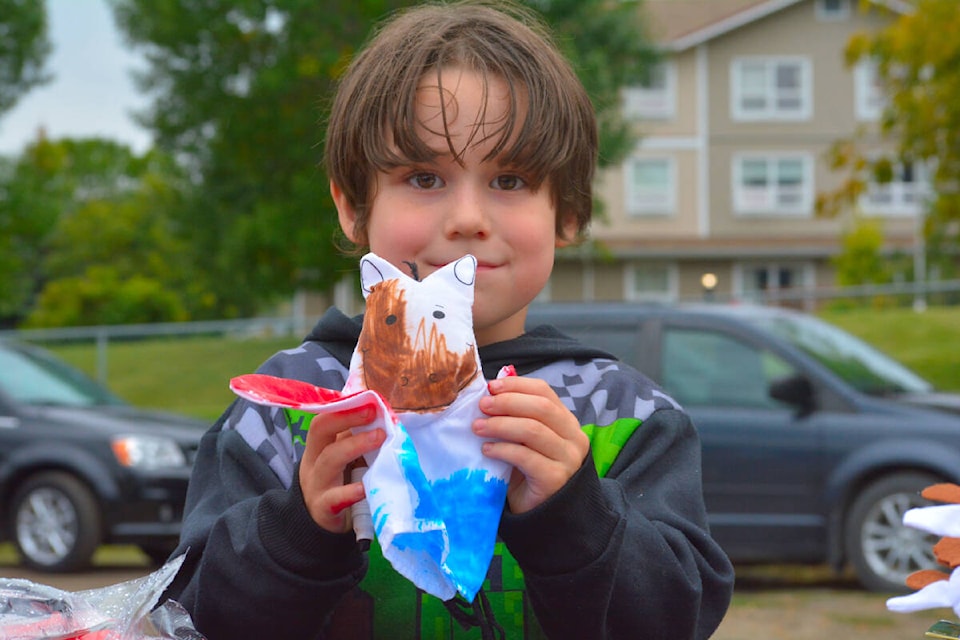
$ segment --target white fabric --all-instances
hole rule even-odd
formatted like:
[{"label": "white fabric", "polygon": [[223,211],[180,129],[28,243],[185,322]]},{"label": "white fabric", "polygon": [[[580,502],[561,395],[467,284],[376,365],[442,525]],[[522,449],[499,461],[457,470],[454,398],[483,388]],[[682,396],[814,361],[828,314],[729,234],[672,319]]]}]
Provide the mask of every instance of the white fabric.
[{"label": "white fabric", "polygon": [[948,579],[936,581],[911,594],[891,598],[887,600],[886,605],[891,612],[907,613],[934,608],[952,608],[958,617],[960,614],[960,568],[953,570]]},{"label": "white fabric", "polygon": [[937,535],[951,537],[960,537],[960,505],[954,504],[945,504],[909,509],[903,516],[904,525]]},{"label": "white fabric", "polygon": [[[447,265],[420,282],[371,252],[361,260],[361,281],[367,304],[360,340],[352,357],[348,379],[341,393],[298,382],[259,375],[240,376],[231,381],[231,388],[239,395],[255,403],[321,413],[372,404],[377,407],[377,418],[371,426],[385,429],[387,437],[379,451],[365,457],[369,468],[362,477],[377,538],[384,555],[396,570],[426,592],[446,600],[459,593],[471,602],[482,584],[491,559],[511,469],[509,465],[484,457],[481,450],[482,440],[472,433],[471,424],[480,414],[478,401],[487,391],[471,326],[476,259],[469,255]],[[504,368],[500,375],[510,375],[510,368]]]},{"label": "white fabric", "polygon": [[[953,570],[948,579],[934,581],[912,594],[890,598],[886,604],[889,610],[902,613],[949,606],[960,617],[960,568]],[[937,535],[951,537],[960,537],[960,505],[948,504],[914,508],[904,512],[903,525]]]}]

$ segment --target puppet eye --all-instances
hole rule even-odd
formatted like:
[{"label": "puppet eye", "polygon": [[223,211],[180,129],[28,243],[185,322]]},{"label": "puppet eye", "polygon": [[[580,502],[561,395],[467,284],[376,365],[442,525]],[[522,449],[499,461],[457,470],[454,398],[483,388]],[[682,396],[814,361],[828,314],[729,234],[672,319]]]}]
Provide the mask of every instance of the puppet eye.
[{"label": "puppet eye", "polygon": [[433,317],[437,319],[441,319],[445,317],[445,313],[439,310],[435,310],[432,315],[433,315]]},{"label": "puppet eye", "polygon": [[385,319],[385,323],[388,325],[392,325],[396,323],[397,321],[397,316],[393,314],[389,314]]}]

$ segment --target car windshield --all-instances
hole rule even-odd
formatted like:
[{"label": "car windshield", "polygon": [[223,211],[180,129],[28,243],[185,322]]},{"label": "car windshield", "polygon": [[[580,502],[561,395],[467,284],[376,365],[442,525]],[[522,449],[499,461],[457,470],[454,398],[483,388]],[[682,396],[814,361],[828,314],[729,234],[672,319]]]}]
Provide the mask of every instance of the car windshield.
[{"label": "car windshield", "polygon": [[119,399],[101,386],[80,372],[40,351],[12,349],[0,346],[0,388],[6,395],[19,402],[33,405],[88,406],[110,404],[122,404]]},{"label": "car windshield", "polygon": [[864,393],[879,396],[906,393],[926,393],[932,391],[932,385],[908,369],[857,338],[836,327],[811,316],[799,315],[778,315],[765,317],[754,317],[750,320],[783,338],[818,361],[856,389]]}]

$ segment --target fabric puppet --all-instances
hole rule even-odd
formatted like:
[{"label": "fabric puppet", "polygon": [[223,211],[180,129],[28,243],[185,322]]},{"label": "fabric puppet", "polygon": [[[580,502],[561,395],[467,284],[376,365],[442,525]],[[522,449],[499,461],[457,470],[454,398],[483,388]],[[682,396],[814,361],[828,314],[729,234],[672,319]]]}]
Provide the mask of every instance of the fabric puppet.
[{"label": "fabric puppet", "polygon": [[[943,503],[909,509],[903,515],[903,525],[931,534],[942,536],[933,548],[935,558],[943,566],[943,570],[933,569],[918,570],[908,576],[906,582],[907,587],[918,591],[908,595],[894,597],[887,600],[887,609],[897,612],[913,612],[930,608],[950,607],[960,617],[960,486],[949,482],[926,487],[921,493],[922,497],[932,501]],[[952,635],[939,637],[960,637],[960,626],[953,625]]]},{"label": "fabric puppet", "polygon": [[[230,381],[233,392],[255,403],[321,413],[368,405],[377,407],[377,417],[372,426],[384,428],[388,437],[380,449],[367,457],[363,483],[377,539],[391,566],[423,590],[446,601],[458,593],[471,602],[481,586],[491,559],[512,467],[481,455],[482,439],[473,434],[470,424],[481,415],[477,402],[487,391],[473,334],[472,315],[476,261],[470,254],[419,280],[416,265],[409,265],[413,278],[372,252],[361,259],[360,274],[366,305],[362,329],[344,388],[339,392],[297,381],[256,374],[240,376]],[[511,367],[504,367],[499,376],[514,374]]]}]

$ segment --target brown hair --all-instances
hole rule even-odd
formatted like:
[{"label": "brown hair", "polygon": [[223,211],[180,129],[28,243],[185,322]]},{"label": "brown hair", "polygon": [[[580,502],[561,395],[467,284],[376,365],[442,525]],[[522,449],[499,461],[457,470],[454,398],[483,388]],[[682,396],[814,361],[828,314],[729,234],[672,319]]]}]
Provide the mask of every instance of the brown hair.
[{"label": "brown hair", "polygon": [[[575,219],[579,235],[590,221],[592,205],[592,181],[597,155],[597,124],[592,105],[580,81],[541,23],[527,10],[511,3],[469,0],[449,3],[430,3],[399,11],[379,29],[363,51],[353,59],[342,78],[333,103],[325,141],[325,160],[328,177],[340,188],[356,215],[356,236],[363,245],[374,192],[376,174],[410,162],[427,162],[437,154],[417,137],[416,92],[425,73],[436,73],[438,78],[443,67],[461,66],[488,78],[495,77],[507,82],[510,98],[509,115],[491,135],[495,145],[486,158],[522,172],[535,190],[547,181],[557,216],[556,232],[562,238],[564,222]],[[457,150],[448,136],[450,151],[458,162],[473,139]]]}]

